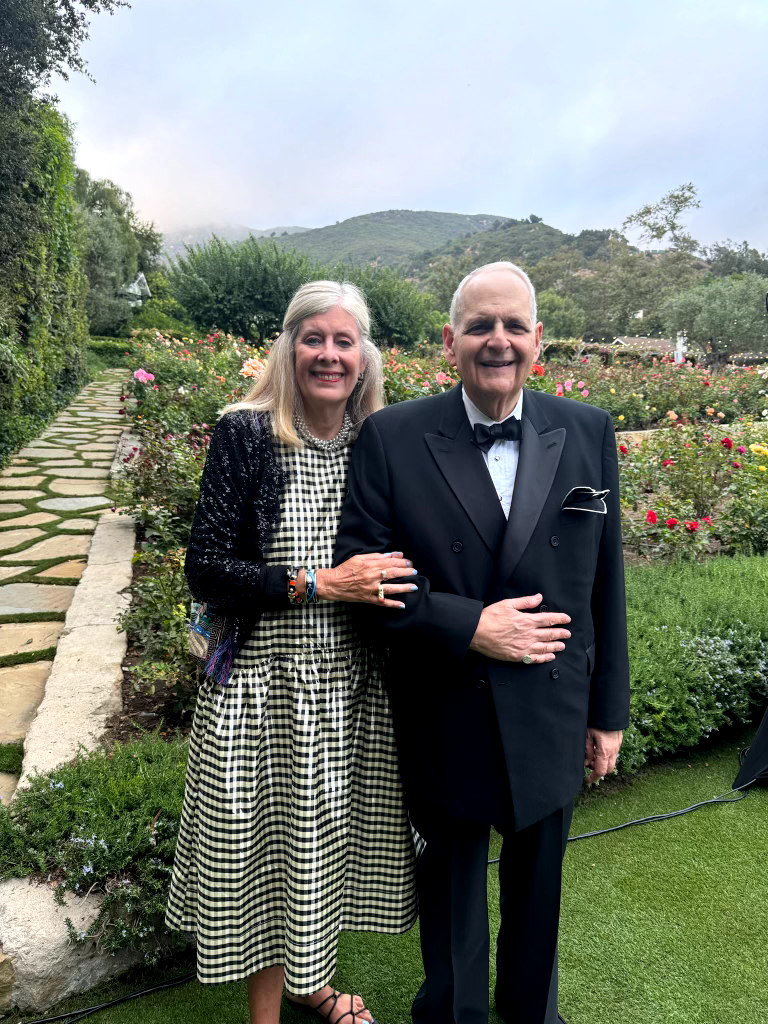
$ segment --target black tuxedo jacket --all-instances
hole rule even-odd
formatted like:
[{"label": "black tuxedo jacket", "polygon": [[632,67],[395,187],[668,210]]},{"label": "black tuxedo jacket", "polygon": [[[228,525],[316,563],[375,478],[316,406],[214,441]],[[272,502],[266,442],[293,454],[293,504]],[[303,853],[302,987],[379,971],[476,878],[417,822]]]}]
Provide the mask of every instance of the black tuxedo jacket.
[{"label": "black tuxedo jacket", "polygon": [[[604,411],[562,398],[525,390],[522,413],[522,440],[510,517],[506,521],[480,449],[475,445],[459,387],[447,393],[388,407],[366,419],[352,454],[348,492],[336,545],[336,565],[356,553],[402,550],[418,570],[418,592],[404,596],[405,611],[361,605],[371,640],[389,648],[387,679],[393,705],[403,780],[409,800],[438,806],[457,816],[494,821],[501,783],[510,785],[516,830],[524,828],[569,802],[582,784],[586,727],[619,730],[628,725],[629,681],[616,445],[611,419]],[[487,658],[468,650],[483,607],[501,599],[542,593],[542,609],[569,613],[571,637],[553,662],[530,666]],[[600,500],[564,502],[573,487],[608,488],[603,515]]]}]

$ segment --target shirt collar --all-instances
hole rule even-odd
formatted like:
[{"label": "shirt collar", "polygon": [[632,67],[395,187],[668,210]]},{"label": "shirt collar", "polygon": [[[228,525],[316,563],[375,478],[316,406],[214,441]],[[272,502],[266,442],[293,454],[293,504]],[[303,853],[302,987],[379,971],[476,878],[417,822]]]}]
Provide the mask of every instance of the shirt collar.
[{"label": "shirt collar", "polygon": [[[496,422],[505,422],[491,419],[478,409],[472,401],[462,385],[462,397],[467,416],[472,428],[478,423],[488,426]],[[519,398],[514,409],[505,420],[514,417],[521,420],[524,393],[522,389]]]}]

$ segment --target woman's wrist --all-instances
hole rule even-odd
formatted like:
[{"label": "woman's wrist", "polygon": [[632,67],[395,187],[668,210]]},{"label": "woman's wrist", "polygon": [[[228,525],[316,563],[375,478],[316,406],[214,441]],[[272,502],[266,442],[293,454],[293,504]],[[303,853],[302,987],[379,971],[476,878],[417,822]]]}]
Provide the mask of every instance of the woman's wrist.
[{"label": "woman's wrist", "polygon": [[315,572],[315,593],[318,598],[322,598],[328,600],[334,600],[334,591],[333,584],[336,574],[336,569],[317,569]]}]

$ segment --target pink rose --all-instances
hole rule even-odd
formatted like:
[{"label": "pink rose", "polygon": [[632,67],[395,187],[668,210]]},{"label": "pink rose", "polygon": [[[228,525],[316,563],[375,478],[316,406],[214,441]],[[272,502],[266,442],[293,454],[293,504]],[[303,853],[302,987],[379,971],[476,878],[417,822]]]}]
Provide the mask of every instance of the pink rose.
[{"label": "pink rose", "polygon": [[589,394],[589,390],[585,388],[581,391],[581,393],[583,397],[587,397]]},{"label": "pink rose", "polygon": [[572,390],[573,385],[573,381],[572,380],[569,380],[565,381],[565,390],[569,392]]},{"label": "pink rose", "polygon": [[585,382],[583,381],[579,381],[577,385],[577,386],[579,389],[583,389],[585,386]]}]

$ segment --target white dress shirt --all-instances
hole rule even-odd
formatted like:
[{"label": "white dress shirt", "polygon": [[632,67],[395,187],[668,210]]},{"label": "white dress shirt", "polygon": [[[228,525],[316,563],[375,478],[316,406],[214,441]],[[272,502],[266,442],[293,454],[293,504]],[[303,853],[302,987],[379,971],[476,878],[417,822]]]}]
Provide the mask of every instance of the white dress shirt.
[{"label": "white dress shirt", "polygon": [[[488,452],[482,453],[490,474],[494,487],[499,498],[504,515],[508,518],[513,494],[519,456],[520,442],[507,439],[500,439],[495,442]],[[466,411],[472,430],[477,422],[489,427],[495,422],[479,410],[462,387],[462,396]],[[521,419],[523,400],[523,392],[521,391],[517,404],[508,418],[513,417]]]}]

